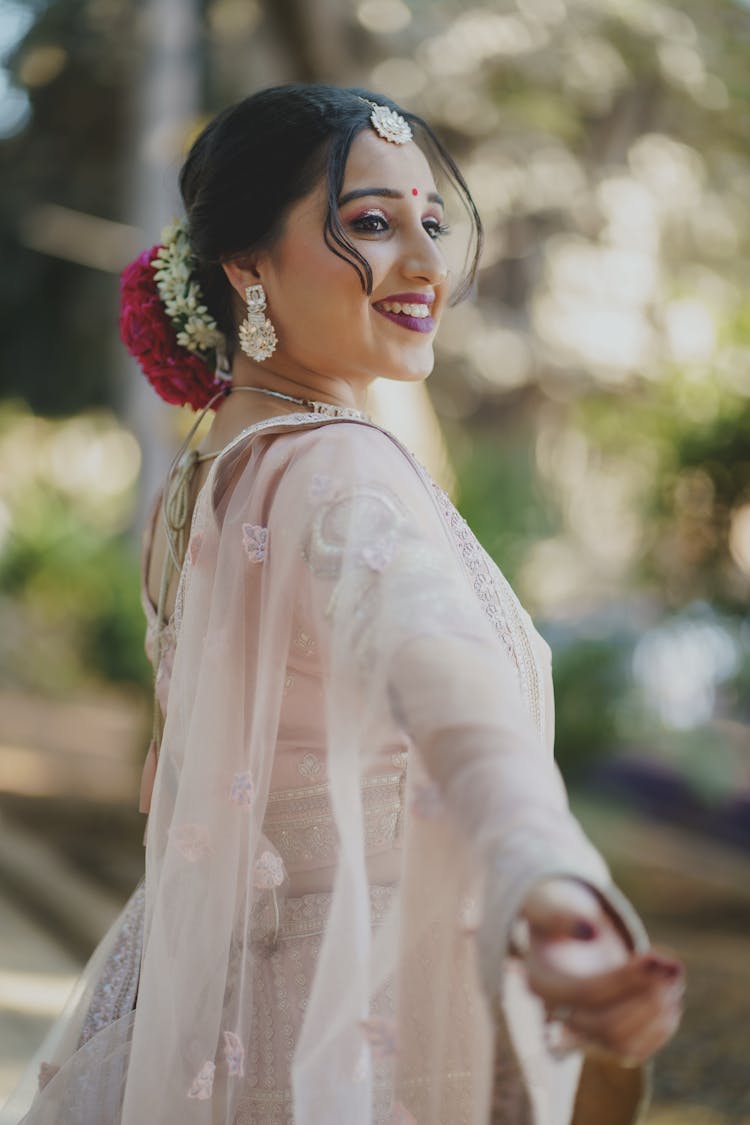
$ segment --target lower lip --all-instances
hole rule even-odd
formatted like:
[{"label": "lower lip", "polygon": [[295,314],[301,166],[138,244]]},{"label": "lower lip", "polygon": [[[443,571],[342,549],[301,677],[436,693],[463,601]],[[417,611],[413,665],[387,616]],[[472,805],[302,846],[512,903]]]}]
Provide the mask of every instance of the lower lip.
[{"label": "lower lip", "polygon": [[421,333],[429,333],[434,329],[435,325],[434,319],[430,316],[423,318],[417,318],[402,314],[397,314],[376,308],[377,312],[404,328]]}]

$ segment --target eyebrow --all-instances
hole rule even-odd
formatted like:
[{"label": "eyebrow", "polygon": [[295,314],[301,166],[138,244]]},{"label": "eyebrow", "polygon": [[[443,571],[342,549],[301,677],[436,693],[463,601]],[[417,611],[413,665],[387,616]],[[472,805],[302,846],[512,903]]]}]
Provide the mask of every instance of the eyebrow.
[{"label": "eyebrow", "polygon": [[[338,201],[338,206],[341,207],[352,199],[370,196],[376,196],[395,199],[404,199],[404,194],[393,189],[378,187],[368,187],[353,190],[341,196]],[[430,192],[426,197],[428,201],[437,203],[444,208],[445,205],[441,196],[435,192]]]}]

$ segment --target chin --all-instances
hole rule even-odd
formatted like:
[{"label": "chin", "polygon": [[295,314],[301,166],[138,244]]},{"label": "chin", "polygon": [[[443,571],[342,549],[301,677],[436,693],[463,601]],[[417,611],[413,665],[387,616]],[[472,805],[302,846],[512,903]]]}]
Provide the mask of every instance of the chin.
[{"label": "chin", "polygon": [[425,380],[431,373],[435,364],[435,355],[431,347],[420,355],[407,355],[399,362],[394,363],[390,372],[385,377],[401,381],[417,382]]}]

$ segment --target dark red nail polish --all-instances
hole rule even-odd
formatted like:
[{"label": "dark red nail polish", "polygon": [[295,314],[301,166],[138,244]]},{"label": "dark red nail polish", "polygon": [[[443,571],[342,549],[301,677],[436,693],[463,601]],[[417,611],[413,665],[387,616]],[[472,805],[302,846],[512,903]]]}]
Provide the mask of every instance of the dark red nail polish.
[{"label": "dark red nail polish", "polygon": [[596,936],[596,930],[594,926],[588,922],[584,921],[579,921],[574,924],[572,932],[576,939],[588,941],[593,940]]},{"label": "dark red nail polish", "polygon": [[664,977],[668,979],[675,979],[681,972],[679,965],[654,958],[648,958],[645,962],[645,970],[651,974]]}]

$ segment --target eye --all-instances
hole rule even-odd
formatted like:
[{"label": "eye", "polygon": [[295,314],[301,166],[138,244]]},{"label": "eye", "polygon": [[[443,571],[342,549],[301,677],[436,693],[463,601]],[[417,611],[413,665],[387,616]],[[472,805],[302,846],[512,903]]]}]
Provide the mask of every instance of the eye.
[{"label": "eye", "polygon": [[[356,229],[365,233],[379,233],[384,230],[388,229],[387,219],[379,213],[369,213],[359,217],[352,222],[352,226]],[[383,224],[381,227],[374,224]]]},{"label": "eye", "polygon": [[446,224],[441,224],[437,219],[427,219],[423,225],[433,240],[437,240],[442,237],[450,233],[450,226]]}]

